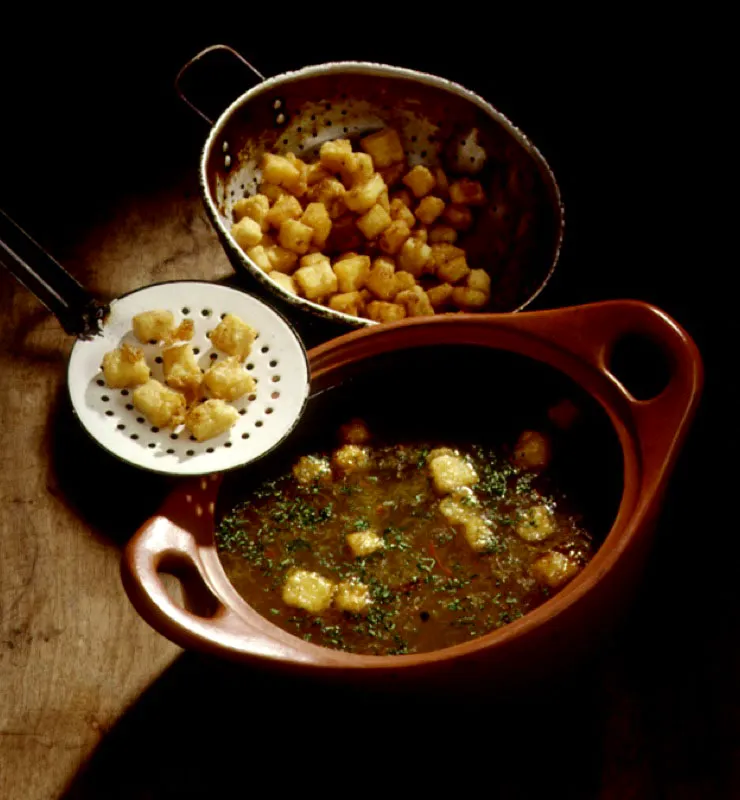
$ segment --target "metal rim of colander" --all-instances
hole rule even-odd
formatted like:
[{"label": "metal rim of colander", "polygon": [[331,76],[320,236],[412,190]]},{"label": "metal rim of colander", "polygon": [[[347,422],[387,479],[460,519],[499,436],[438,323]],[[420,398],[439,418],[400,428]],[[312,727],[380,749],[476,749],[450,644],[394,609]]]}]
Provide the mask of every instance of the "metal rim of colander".
[{"label": "metal rim of colander", "polygon": [[559,261],[565,228],[565,212],[559,185],[549,164],[540,151],[527,136],[504,115],[478,94],[453,81],[421,71],[374,62],[344,61],[312,65],[278,74],[259,82],[231,103],[221,114],[211,128],[201,153],[199,179],[202,195],[208,216],[225,244],[252,276],[261,284],[287,304],[300,309],[309,308],[314,314],[335,322],[339,321],[352,327],[363,327],[378,324],[374,321],[340,312],[293,294],[277,284],[244,253],[234,240],[211,196],[208,185],[207,164],[214,143],[235,112],[251,100],[281,84],[312,76],[340,72],[387,75],[413,80],[457,94],[476,105],[491,116],[505,128],[537,163],[550,180],[559,217],[558,233],[549,270],[534,292],[522,303],[509,313],[521,312],[537,298],[549,282]]},{"label": "metal rim of colander", "polygon": [[[78,340],[73,347],[68,361],[67,374],[67,393],[72,411],[86,435],[99,446],[119,461],[156,474],[193,477],[238,469],[254,462],[266,456],[282,444],[295,429],[304,413],[310,395],[310,366],[307,354],[299,335],[290,321],[282,314],[270,305],[239,288],[195,279],[183,279],[153,283],[130,291],[120,295],[111,303],[111,309],[118,303],[148,290],[177,285],[201,286],[211,289],[223,290],[245,297],[268,313],[277,318],[298,345],[298,350],[302,355],[302,373],[305,373],[304,387],[297,410],[290,423],[270,446],[245,458],[236,457],[240,450],[239,446],[231,446],[230,451],[235,455],[226,466],[220,465],[216,468],[209,466],[198,469],[173,470],[149,465],[128,457],[115,448],[109,446],[91,430],[86,421],[86,415],[80,413],[78,404],[75,399],[73,371],[75,367],[75,353],[91,342]],[[121,392],[123,390],[110,389],[108,393]],[[96,384],[102,389],[97,380],[98,371],[96,375]],[[207,441],[200,445],[207,445]]]}]

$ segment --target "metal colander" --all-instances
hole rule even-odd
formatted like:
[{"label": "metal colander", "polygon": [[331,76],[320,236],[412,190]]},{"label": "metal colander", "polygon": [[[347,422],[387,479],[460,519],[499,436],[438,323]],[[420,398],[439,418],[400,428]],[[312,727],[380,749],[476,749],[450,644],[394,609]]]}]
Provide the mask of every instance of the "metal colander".
[{"label": "metal colander", "polygon": [[[202,153],[200,178],[207,211],[235,267],[246,271],[285,302],[321,316],[357,327],[373,323],[294,296],[277,285],[242,251],[230,234],[234,202],[257,192],[261,180],[260,161],[265,152],[281,154],[291,152],[308,161],[316,157],[322,142],[338,138],[356,138],[388,126],[398,130],[410,165],[441,166],[474,176],[483,183],[489,203],[477,212],[474,226],[461,241],[471,267],[487,269],[492,278],[492,299],[487,311],[513,311],[523,309],[542,289],[557,263],[563,231],[563,210],[556,180],[540,152],[509,120],[479,96],[461,86],[441,78],[406,69],[373,63],[343,62],[312,66],[264,80],[233,102],[215,122]],[[247,65],[262,80],[262,75],[232,49],[218,45],[199,54],[182,69],[180,77],[208,52],[226,50]]]}]

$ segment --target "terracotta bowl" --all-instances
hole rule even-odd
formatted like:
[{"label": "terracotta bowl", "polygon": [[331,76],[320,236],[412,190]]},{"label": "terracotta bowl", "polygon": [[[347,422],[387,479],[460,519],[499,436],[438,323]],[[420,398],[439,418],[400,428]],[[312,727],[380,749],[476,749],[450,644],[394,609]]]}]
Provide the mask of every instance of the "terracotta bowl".
[{"label": "terracotta bowl", "polygon": [[[503,686],[548,672],[589,650],[618,617],[630,599],[642,569],[664,490],[699,399],[702,380],[701,359],[691,339],[675,322],[657,308],[636,301],[614,301],[564,309],[507,315],[453,315],[437,318],[417,318],[352,332],[310,351],[313,393],[307,413],[294,436],[275,454],[246,470],[180,483],[157,514],[136,533],[125,550],[121,569],[125,588],[137,611],[153,628],[180,645],[263,666],[322,677],[409,687],[434,683],[474,685],[476,681]],[[592,529],[601,544],[592,561],[572,582],[534,611],[496,631],[466,643],[434,652],[402,656],[364,656],[331,650],[294,637],[255,612],[235,591],[222,568],[213,534],[217,520],[235,498],[321,437],[332,437],[339,422],[365,411],[412,437],[418,432],[430,439],[456,432],[472,439],[494,439],[509,421],[516,425],[539,406],[541,411],[566,393],[584,410],[582,427],[562,465],[565,489],[581,501]],[[629,337],[641,337],[647,351],[657,346],[667,368],[665,386],[653,398],[637,400],[609,370],[615,345]],[[205,602],[184,608],[173,600],[160,576],[163,571],[181,575],[185,586],[194,582]]]}]

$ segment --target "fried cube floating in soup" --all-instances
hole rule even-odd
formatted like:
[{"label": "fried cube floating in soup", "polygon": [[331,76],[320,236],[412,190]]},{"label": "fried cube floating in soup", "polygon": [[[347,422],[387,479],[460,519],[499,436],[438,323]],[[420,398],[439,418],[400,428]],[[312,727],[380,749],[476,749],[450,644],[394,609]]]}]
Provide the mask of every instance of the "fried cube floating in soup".
[{"label": "fried cube floating in soup", "polygon": [[[278,626],[308,641],[350,652],[381,655],[422,652],[451,646],[499,629],[535,608],[577,575],[593,554],[591,537],[553,484],[542,458],[531,459],[522,467],[518,450],[464,445],[453,448],[442,443],[382,441],[363,420],[353,419],[340,426],[336,450],[301,455],[287,474],[269,480],[221,521],[217,533],[218,550],[229,578],[248,603]],[[535,441],[531,430],[524,441]]]}]

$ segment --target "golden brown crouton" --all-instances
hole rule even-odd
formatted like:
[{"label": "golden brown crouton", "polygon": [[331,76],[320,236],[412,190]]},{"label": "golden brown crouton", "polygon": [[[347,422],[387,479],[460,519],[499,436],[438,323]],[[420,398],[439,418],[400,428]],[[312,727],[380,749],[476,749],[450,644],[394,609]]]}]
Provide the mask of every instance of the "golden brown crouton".
[{"label": "golden brown crouton", "polygon": [[465,311],[470,311],[482,308],[488,303],[489,297],[484,292],[466,287],[455,287],[452,293],[451,299],[453,304],[458,308]]},{"label": "golden brown crouton", "polygon": [[301,569],[293,569],[287,574],[282,593],[283,602],[290,607],[300,608],[314,614],[318,614],[328,609],[331,604],[336,588],[333,582],[317,573]]},{"label": "golden brown crouton", "polygon": [[428,467],[434,488],[439,494],[446,494],[465,486],[472,486],[478,483],[479,477],[473,466],[460,456],[440,455],[428,462]]},{"label": "golden brown crouton", "polygon": [[333,453],[332,460],[332,465],[343,472],[348,473],[362,471],[368,468],[370,464],[370,455],[368,449],[363,447],[351,444],[347,444],[339,448]]},{"label": "golden brown crouton", "polygon": [[210,399],[193,407],[189,412],[185,420],[186,426],[193,436],[200,442],[219,436],[231,428],[239,418],[238,411],[232,406],[220,399]]},{"label": "golden brown crouton", "polygon": [[350,210],[356,213],[364,213],[373,207],[377,202],[381,194],[387,188],[380,174],[375,173],[368,181],[357,185],[347,192],[344,198],[345,205]]},{"label": "golden brown crouton", "polygon": [[113,389],[131,388],[146,383],[150,376],[150,369],[147,364],[142,350],[124,343],[121,348],[107,353],[103,356],[103,372],[106,384]]},{"label": "golden brown crouton", "polygon": [[321,203],[309,203],[306,208],[301,218],[302,223],[312,228],[313,232],[312,241],[312,245],[319,248],[323,248],[331,231],[332,223],[325,206]]},{"label": "golden brown crouton", "polygon": [[414,238],[410,238],[405,241],[398,254],[398,265],[401,269],[410,273],[416,277],[420,276],[431,263],[432,259],[432,251],[429,245]]},{"label": "golden brown crouton", "polygon": [[364,557],[384,548],[384,540],[374,530],[365,530],[365,531],[348,534],[346,538],[347,543],[356,557]]},{"label": "golden brown crouton", "polygon": [[262,230],[260,223],[249,217],[245,216],[231,227],[231,234],[239,246],[245,251],[259,244],[263,237]]},{"label": "golden brown crouton", "polygon": [[329,308],[337,311],[355,316],[360,316],[364,310],[365,304],[363,297],[359,291],[350,292],[335,294],[330,297],[328,303]]},{"label": "golden brown crouton", "polygon": [[256,337],[256,331],[239,317],[228,313],[219,323],[215,329],[211,332],[210,339],[213,346],[243,361],[250,352],[252,344]]},{"label": "golden brown crouton", "polygon": [[202,382],[203,376],[191,345],[187,343],[180,343],[162,349],[163,369],[165,380],[168,386],[174,389],[191,393],[196,393]]},{"label": "golden brown crouton", "polygon": [[551,449],[549,440],[544,434],[530,430],[525,430],[520,435],[514,447],[512,458],[515,465],[523,469],[536,470],[541,470],[549,464],[551,456]]},{"label": "golden brown crouton", "polygon": [[390,128],[386,128],[363,138],[360,142],[361,148],[372,157],[375,168],[380,169],[391,167],[394,163],[404,161],[405,156],[399,135],[396,131]]},{"label": "golden brown crouton", "polygon": [[560,588],[578,574],[580,568],[578,564],[561,553],[553,551],[539,558],[532,564],[531,573],[538,582],[554,589]]},{"label": "golden brown crouton", "polygon": [[346,581],[339,583],[334,600],[334,604],[339,610],[356,614],[362,614],[366,612],[370,606],[372,602],[369,589],[366,585],[358,581]]},{"label": "golden brown crouton", "polygon": [[416,285],[400,292],[395,297],[395,302],[403,304],[406,310],[407,316],[419,316],[434,315],[434,309],[429,300],[425,291],[420,286]]},{"label": "golden brown crouton", "polygon": [[280,226],[278,239],[280,246],[299,255],[307,253],[310,247],[314,233],[312,228],[298,220],[292,219],[285,219]]},{"label": "golden brown crouton", "polygon": [[285,274],[275,271],[270,274],[271,279],[282,288],[294,295],[298,295],[298,288],[290,275]]},{"label": "golden brown crouton", "polygon": [[453,286],[447,283],[444,283],[427,290],[427,295],[431,304],[436,311],[449,305],[453,291]]},{"label": "golden brown crouton", "polygon": [[266,195],[259,193],[250,197],[242,198],[235,202],[232,209],[233,219],[235,223],[240,221],[243,217],[249,217],[260,224],[262,231],[266,232],[268,228],[268,224],[266,218],[270,208],[270,201]]},{"label": "golden brown crouton", "polygon": [[552,535],[555,531],[555,523],[552,511],[545,505],[537,505],[521,511],[517,515],[516,531],[520,538],[530,543],[542,541]]},{"label": "golden brown crouton", "polygon": [[415,212],[416,218],[421,222],[427,225],[431,225],[442,213],[445,206],[444,201],[437,197],[429,196],[425,196],[420,202]]},{"label": "golden brown crouton", "polygon": [[231,356],[225,359],[215,362],[206,372],[203,378],[205,384],[213,397],[231,402],[238,399],[248,393],[254,391],[256,385],[254,380],[244,368],[238,358]]},{"label": "golden brown crouton", "polygon": [[389,258],[379,257],[372,263],[372,267],[367,275],[365,284],[372,293],[381,300],[389,301],[393,298],[397,291],[394,279],[395,269],[395,263]]},{"label": "golden brown crouton", "polygon": [[297,482],[305,485],[317,482],[327,483],[331,481],[331,469],[327,459],[313,456],[301,456],[292,469],[292,473]]},{"label": "golden brown crouton", "polygon": [[406,317],[406,310],[404,306],[397,303],[393,303],[381,301],[371,301],[366,307],[368,318],[374,321],[382,323],[388,323],[398,321]]},{"label": "golden brown crouton", "polygon": [[426,167],[421,165],[417,165],[405,175],[402,182],[409,188],[418,199],[430,193],[435,185],[435,179],[430,170]]},{"label": "golden brown crouton", "polygon": [[399,218],[388,225],[383,232],[379,244],[381,249],[386,253],[393,255],[399,252],[402,247],[411,234],[411,230],[406,222]]},{"label": "golden brown crouton", "polygon": [[441,281],[449,283],[455,283],[460,281],[466,277],[471,272],[464,255],[447,261],[441,265],[437,266],[436,271],[436,275]]},{"label": "golden brown crouton", "polygon": [[134,334],[139,341],[143,343],[156,343],[160,341],[166,341],[170,339],[175,327],[173,313],[167,310],[153,310],[135,315],[132,320],[132,327]]},{"label": "golden brown crouton", "polygon": [[276,200],[274,204],[266,215],[265,219],[269,226],[274,228],[279,229],[283,222],[289,219],[297,220],[302,216],[303,210],[299,201],[293,195],[285,194]]},{"label": "golden brown crouton", "polygon": [[186,405],[185,398],[179,393],[165,386],[158,381],[152,379],[135,389],[132,396],[132,401],[135,408],[143,414],[151,424],[159,428],[174,427],[182,423],[185,415]]},{"label": "golden brown crouton", "polygon": [[388,213],[381,205],[377,203],[358,219],[356,225],[367,239],[374,239],[378,237],[391,225],[392,221]]},{"label": "golden brown crouton", "polygon": [[449,193],[450,199],[454,204],[467,205],[483,205],[486,201],[486,197],[483,188],[479,182],[467,178],[463,178],[449,185]]},{"label": "golden brown crouton", "polygon": [[338,281],[338,290],[343,293],[352,292],[357,292],[365,286],[370,270],[370,257],[363,255],[356,255],[349,257],[344,257],[334,263],[333,269]]},{"label": "golden brown crouton", "polygon": [[338,288],[338,281],[327,256],[322,260],[308,266],[302,267],[297,270],[293,277],[307,299],[317,301],[336,292]]}]

